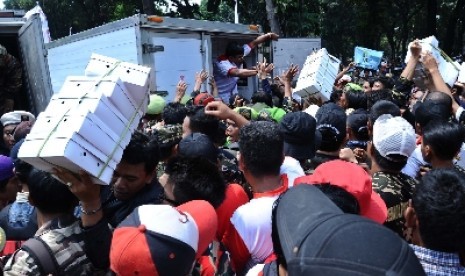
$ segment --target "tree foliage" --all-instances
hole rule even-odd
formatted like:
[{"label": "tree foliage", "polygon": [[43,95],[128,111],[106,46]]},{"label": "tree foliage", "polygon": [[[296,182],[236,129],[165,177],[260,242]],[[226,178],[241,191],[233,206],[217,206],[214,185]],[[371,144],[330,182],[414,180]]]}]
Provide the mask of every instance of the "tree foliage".
[{"label": "tree foliage", "polygon": [[[238,0],[240,23],[261,25],[266,33],[271,27],[270,22],[276,23],[275,27],[283,37],[306,37],[321,36],[323,44],[331,53],[342,58],[352,57],[353,47],[358,45],[370,48],[384,50],[387,56],[396,57],[403,56],[409,41],[435,34],[440,42],[440,47],[451,55],[462,54],[464,45],[465,25],[465,0],[407,0],[385,1],[361,0]],[[153,14],[177,17],[233,22],[235,0],[202,0],[201,5],[193,4],[188,0],[130,0],[41,0],[40,4],[48,17],[52,39],[68,35],[70,30],[74,33],[129,16],[139,12],[144,13],[143,8],[153,4]],[[6,8],[22,9],[27,10],[35,6],[36,0],[5,0]]]}]

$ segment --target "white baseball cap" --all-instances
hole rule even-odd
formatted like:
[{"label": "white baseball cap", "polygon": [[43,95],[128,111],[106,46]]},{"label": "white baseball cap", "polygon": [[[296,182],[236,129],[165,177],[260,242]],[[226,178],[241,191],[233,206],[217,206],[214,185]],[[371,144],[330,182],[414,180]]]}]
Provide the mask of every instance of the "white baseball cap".
[{"label": "white baseball cap", "polygon": [[373,144],[380,154],[387,159],[393,161],[389,156],[392,155],[399,155],[409,157],[415,149],[416,145],[416,139],[415,132],[411,124],[407,122],[404,118],[398,116],[394,117],[388,114],[386,114],[379,117],[375,122],[373,128]]}]

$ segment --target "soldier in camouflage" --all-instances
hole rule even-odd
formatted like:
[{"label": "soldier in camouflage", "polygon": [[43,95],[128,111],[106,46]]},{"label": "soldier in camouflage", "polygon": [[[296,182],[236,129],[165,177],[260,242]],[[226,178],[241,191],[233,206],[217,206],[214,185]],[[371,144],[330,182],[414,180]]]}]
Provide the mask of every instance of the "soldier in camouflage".
[{"label": "soldier in camouflage", "polygon": [[169,158],[173,156],[174,151],[174,147],[179,143],[182,138],[182,125],[178,124],[174,124],[172,125],[161,125],[154,128],[148,134],[152,135],[157,138],[159,148],[160,156],[160,161],[157,167],[157,175],[158,179],[164,172],[165,168],[165,163]]},{"label": "soldier in camouflage", "polygon": [[0,107],[0,116],[8,112],[13,111],[14,107],[14,99],[19,93],[22,86],[22,71],[20,63],[18,62],[16,58],[9,54],[4,46],[0,45]]},{"label": "soldier in camouflage", "polygon": [[[29,177],[35,181],[29,181],[29,195],[32,203],[36,206],[37,210],[38,216],[43,222],[34,236],[31,240],[39,241],[42,249],[45,249],[48,254],[41,253],[37,246],[31,246],[30,239],[8,259],[3,269],[3,275],[46,275],[50,274],[63,275],[94,275],[103,274],[105,271],[97,271],[90,258],[89,250],[92,246],[87,243],[85,226],[87,222],[77,220],[73,215],[73,211],[78,202],[78,198],[70,191],[73,183],[69,182],[65,185],[54,178],[48,173],[41,171],[33,170]],[[104,251],[98,252],[101,254],[109,254],[109,246],[107,247],[108,252]],[[99,243],[99,241],[95,240],[91,242]],[[89,211],[85,214],[89,215]]]},{"label": "soldier in camouflage", "polygon": [[408,202],[412,198],[413,192],[417,183],[413,178],[400,172],[406,164],[408,158],[415,149],[415,132],[412,126],[402,117],[394,117],[386,114],[379,117],[375,122],[373,128],[373,142],[368,145],[367,151],[371,157],[372,163],[371,171],[372,175],[373,190],[379,194],[385,202],[388,209],[388,218],[384,224],[404,239],[410,240],[410,234],[405,226],[405,219],[403,215],[408,206]]}]

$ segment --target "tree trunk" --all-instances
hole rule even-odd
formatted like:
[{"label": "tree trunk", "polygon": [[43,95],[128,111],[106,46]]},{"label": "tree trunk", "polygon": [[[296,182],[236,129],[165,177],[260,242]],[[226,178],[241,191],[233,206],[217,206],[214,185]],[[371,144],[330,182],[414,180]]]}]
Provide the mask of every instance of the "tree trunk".
[{"label": "tree trunk", "polygon": [[143,9],[143,13],[144,13],[148,15],[153,15],[155,13],[155,9],[154,2],[153,0],[142,0]]},{"label": "tree trunk", "polygon": [[266,6],[267,18],[269,22],[271,30],[271,32],[281,35],[280,27],[279,26],[279,22],[276,14],[274,10],[275,10],[274,5],[272,0],[265,0]]}]

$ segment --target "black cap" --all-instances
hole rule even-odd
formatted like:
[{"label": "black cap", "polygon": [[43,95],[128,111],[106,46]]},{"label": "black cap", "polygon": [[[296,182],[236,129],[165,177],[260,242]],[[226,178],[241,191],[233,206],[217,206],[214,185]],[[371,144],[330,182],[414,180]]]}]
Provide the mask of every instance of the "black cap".
[{"label": "black cap", "polygon": [[304,112],[299,111],[286,114],[280,123],[280,129],[284,136],[284,151],[286,156],[290,156],[298,160],[309,159],[313,158],[318,147],[321,141],[321,135],[319,131],[316,131],[316,120],[310,115]]},{"label": "black cap", "polygon": [[[334,136],[340,141],[346,136],[346,120],[347,116],[342,108],[334,103],[328,103],[321,106],[318,110],[315,116],[317,121],[318,126],[317,127],[318,129],[325,128],[329,129]],[[323,135],[322,139],[325,140],[325,138]]]},{"label": "black cap", "polygon": [[213,163],[217,163],[218,159],[218,150],[208,136],[204,134],[200,133],[192,133],[181,140],[178,145],[178,153],[183,156],[192,157],[204,157],[208,159]]},{"label": "black cap", "polygon": [[297,185],[284,194],[279,202],[276,213],[278,235],[286,262],[289,275],[426,275],[412,248],[396,234],[382,225],[360,216],[356,215],[345,214],[317,188],[311,185]]}]

